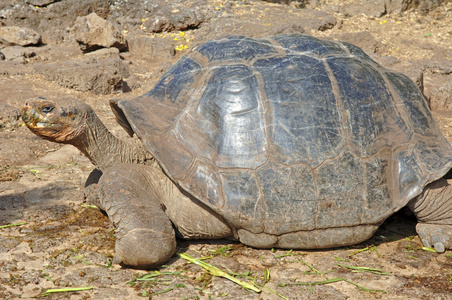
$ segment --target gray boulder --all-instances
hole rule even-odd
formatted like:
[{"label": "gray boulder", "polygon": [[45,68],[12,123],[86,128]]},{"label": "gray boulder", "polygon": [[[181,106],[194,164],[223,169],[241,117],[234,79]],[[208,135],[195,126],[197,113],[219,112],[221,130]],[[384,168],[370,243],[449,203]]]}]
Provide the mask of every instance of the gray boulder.
[{"label": "gray boulder", "polygon": [[123,79],[130,76],[127,66],[122,62],[120,58],[116,58],[98,59],[93,57],[89,57],[81,60],[77,59],[62,62],[57,62],[46,64],[37,64],[33,67],[35,72],[44,76],[46,80],[53,81],[64,87],[84,92],[89,91],[98,94],[109,94],[115,92],[127,91],[130,90]]},{"label": "gray boulder", "polygon": [[437,111],[452,110],[452,63],[446,60],[437,61],[429,60],[422,61],[424,72],[424,93],[428,100],[431,109]]},{"label": "gray boulder", "polygon": [[86,57],[93,57],[97,59],[117,58],[120,58],[119,53],[120,53],[118,48],[112,47],[110,48],[104,48],[90,52],[86,53],[85,56]]},{"label": "gray boulder", "polygon": [[34,50],[26,47],[16,46],[8,46],[10,47],[6,47],[1,50],[3,55],[6,60],[19,62],[22,63],[26,63],[29,58],[36,56],[36,54]]},{"label": "gray boulder", "polygon": [[23,28],[15,26],[6,26],[4,27],[0,27],[0,44],[3,44],[5,46],[16,46],[14,45],[23,46],[36,45],[41,43],[41,35],[31,29],[27,28]]},{"label": "gray boulder", "polygon": [[100,49],[101,48],[108,48],[113,47],[117,48],[121,51],[127,49],[127,43],[120,30],[111,23],[98,16],[95,12],[88,15],[76,18],[75,25],[71,28],[71,32],[83,51],[88,52]]},{"label": "gray boulder", "polygon": [[436,8],[441,5],[442,0],[386,0],[384,1],[386,8],[386,13],[400,13],[408,10],[413,9],[423,12],[428,12]]},{"label": "gray boulder", "polygon": [[59,0],[26,0],[26,3],[31,4],[31,5],[41,7],[45,7],[49,5],[58,1]]},{"label": "gray boulder", "polygon": [[353,16],[363,14],[369,17],[380,17],[387,14],[394,13],[401,13],[412,9],[423,12],[428,12],[432,10],[441,5],[441,0],[374,0],[370,1],[366,0],[354,0],[346,4],[337,7],[337,11],[348,17],[349,16]]}]

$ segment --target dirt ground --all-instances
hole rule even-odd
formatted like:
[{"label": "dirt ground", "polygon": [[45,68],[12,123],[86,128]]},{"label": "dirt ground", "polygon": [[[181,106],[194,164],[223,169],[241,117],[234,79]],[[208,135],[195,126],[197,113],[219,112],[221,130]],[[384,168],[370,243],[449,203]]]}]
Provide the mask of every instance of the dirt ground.
[{"label": "dirt ground", "polygon": [[[423,249],[415,230],[415,221],[409,213],[402,211],[389,218],[371,239],[361,244],[344,248],[311,251],[259,250],[226,240],[202,241],[178,241],[178,252],[185,252],[194,257],[210,257],[206,262],[232,273],[242,280],[256,283],[263,291],[258,293],[244,289],[227,279],[215,276],[177,256],[159,269],[146,271],[129,269],[110,264],[114,251],[114,228],[103,213],[85,202],[83,192],[84,181],[95,167],[73,147],[55,144],[42,140],[30,132],[19,118],[19,111],[27,98],[39,96],[55,99],[62,97],[76,97],[92,105],[100,117],[115,134],[124,137],[125,133],[116,123],[108,105],[110,98],[133,98],[149,90],[165,70],[194,45],[227,34],[241,34],[256,37],[278,34],[302,32],[323,38],[344,40],[360,46],[374,59],[383,65],[405,73],[421,87],[446,138],[452,143],[452,1],[366,1],[352,0],[296,1],[281,4],[247,0],[231,1],[149,1],[29,0],[0,1],[0,27],[15,26],[33,29],[42,36],[41,42],[34,45],[15,46],[0,39],[0,93],[0,225],[16,225],[0,229],[0,298],[8,299],[44,297],[56,299],[215,299],[452,299],[452,251],[440,254]],[[108,46],[96,46],[88,50],[75,41],[77,33],[74,27],[77,16],[84,16],[93,12],[117,27],[128,43],[120,52]],[[93,287],[85,291],[43,294],[47,289]]]}]

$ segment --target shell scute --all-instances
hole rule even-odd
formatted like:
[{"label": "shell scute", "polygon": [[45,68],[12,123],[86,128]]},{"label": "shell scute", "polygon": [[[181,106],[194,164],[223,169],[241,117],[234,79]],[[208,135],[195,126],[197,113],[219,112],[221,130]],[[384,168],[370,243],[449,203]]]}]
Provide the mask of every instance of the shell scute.
[{"label": "shell scute", "polygon": [[343,55],[348,54],[345,49],[340,43],[327,41],[318,39],[311,36],[305,35],[285,35],[281,36],[274,37],[274,40],[278,42],[282,47],[286,54],[312,54],[318,56]]},{"label": "shell scute", "polygon": [[353,149],[357,155],[368,157],[374,155],[382,147],[390,147],[411,141],[412,132],[411,129],[406,123],[397,106],[398,102],[390,92],[384,78],[376,68],[365,61],[358,60],[354,58],[328,58],[328,65],[337,83],[338,91],[338,98],[341,102],[341,114],[345,117]]},{"label": "shell scute", "polygon": [[[198,156],[209,158],[219,167],[256,168],[267,160],[267,143],[263,112],[263,108],[259,100],[260,96],[256,88],[258,84],[252,70],[247,65],[235,65],[231,66],[220,66],[211,70],[204,89],[199,97],[197,104],[190,113],[198,127],[206,129],[198,135],[207,137],[208,144],[198,144],[194,139],[188,142],[195,145]],[[205,153],[207,148],[217,155],[211,158]]]},{"label": "shell scute", "polygon": [[218,61],[222,62],[227,61],[231,61],[250,60],[256,57],[277,54],[277,51],[269,41],[261,39],[254,39],[241,36],[231,36],[218,40],[210,41],[198,46],[196,50],[208,59],[209,62],[213,62]]},{"label": "shell scute", "polygon": [[288,165],[295,163],[303,163],[315,167],[328,158],[333,157],[339,154],[344,144],[344,138],[342,132],[342,126],[335,96],[330,78],[322,60],[314,57],[303,55],[289,55],[281,57],[276,57],[257,60],[252,66],[261,74],[266,98],[267,113],[269,120],[269,132],[273,149],[273,155],[282,163]]}]

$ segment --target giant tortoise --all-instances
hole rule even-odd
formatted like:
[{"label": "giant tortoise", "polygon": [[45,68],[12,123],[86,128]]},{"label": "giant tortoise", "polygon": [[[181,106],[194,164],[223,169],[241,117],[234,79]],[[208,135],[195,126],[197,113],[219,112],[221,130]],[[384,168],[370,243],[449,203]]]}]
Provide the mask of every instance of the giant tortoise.
[{"label": "giant tortoise", "polygon": [[452,149],[435,122],[423,96],[414,83],[405,76],[380,66],[356,46],[346,43],[321,40],[307,35],[288,35],[259,39],[230,35],[198,45],[175,63],[162,77],[151,91],[133,100],[111,100],[110,105],[118,122],[131,136],[136,135],[138,139],[119,139],[109,132],[89,106],[81,101],[67,99],[54,102],[46,99],[30,100],[23,108],[22,117],[27,126],[36,134],[48,140],[75,145],[103,172],[95,191],[99,204],[116,227],[115,262],[134,267],[147,268],[160,265],[172,256],[176,247],[176,235],[187,239],[210,238],[233,238],[250,247],[304,249],[336,247],[358,243],[369,238],[387,217],[407,205],[418,218],[417,231],[424,245],[434,247],[439,253],[452,248],[452,181],[446,175],[452,167]]}]

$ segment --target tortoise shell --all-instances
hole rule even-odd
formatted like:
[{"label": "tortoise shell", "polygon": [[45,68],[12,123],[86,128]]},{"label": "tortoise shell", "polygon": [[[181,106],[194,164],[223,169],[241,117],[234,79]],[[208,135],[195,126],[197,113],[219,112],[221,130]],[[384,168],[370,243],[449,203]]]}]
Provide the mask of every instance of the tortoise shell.
[{"label": "tortoise shell", "polygon": [[181,187],[224,217],[232,227],[278,235],[289,232],[337,227],[350,227],[362,224],[379,224],[421,192],[425,185],[442,177],[452,166],[452,149],[436,124],[422,94],[413,82],[405,76],[380,66],[356,46],[342,42],[324,41],[304,34],[257,39],[238,36],[229,36],[198,45],[174,64],[163,76],[151,91],[131,101],[112,101],[112,107],[117,115],[125,115],[130,126],[161,165],[168,176]]}]

